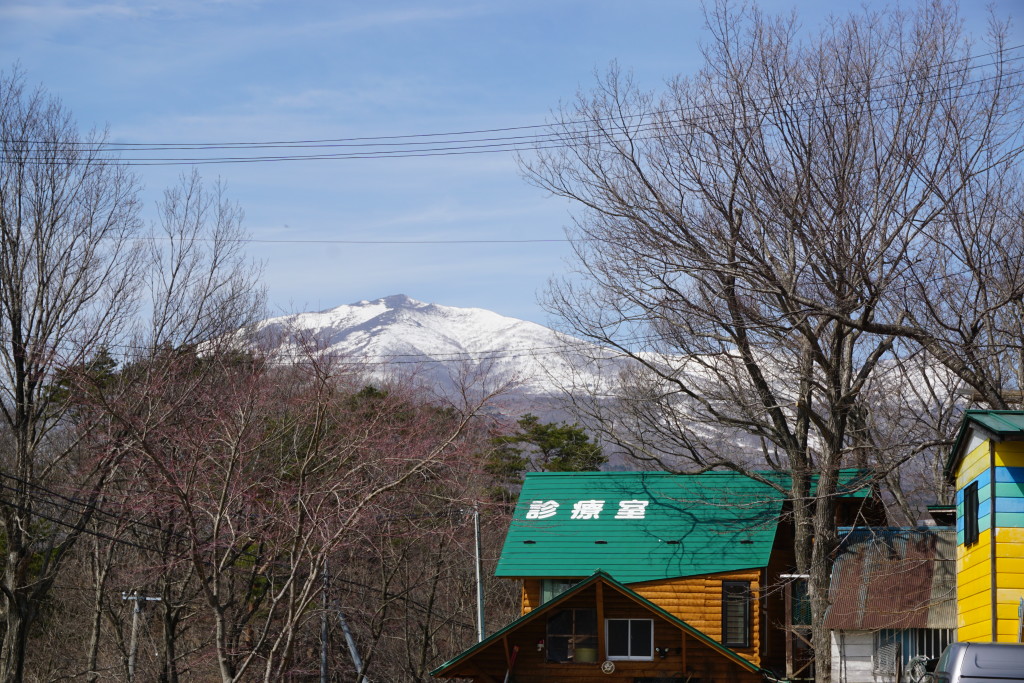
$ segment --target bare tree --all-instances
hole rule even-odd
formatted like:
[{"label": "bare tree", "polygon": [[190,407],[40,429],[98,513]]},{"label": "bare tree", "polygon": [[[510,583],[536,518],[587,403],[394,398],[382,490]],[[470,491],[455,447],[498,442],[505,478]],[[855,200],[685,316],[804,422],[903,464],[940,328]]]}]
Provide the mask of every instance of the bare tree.
[{"label": "bare tree", "polygon": [[[976,389],[992,393],[1001,356],[988,352],[976,362],[957,355],[965,339],[984,350],[991,339],[976,330],[989,325],[1010,333],[1020,283],[1005,272],[1019,267],[1019,210],[1013,180],[1020,150],[1021,80],[1005,50],[1005,27],[993,22],[991,51],[974,53],[951,3],[923,2],[915,14],[862,12],[830,23],[810,40],[803,40],[795,17],[769,18],[754,8],[721,2],[707,13],[709,40],[700,72],[672,80],[661,98],[639,90],[616,68],[556,118],[547,148],[522,164],[531,182],[582,207],[573,230],[578,276],[553,284],[548,302],[570,332],[615,350],[630,363],[607,399],[586,403],[607,428],[605,439],[652,466],[674,469],[729,468],[756,478],[765,466],[792,474],[785,492],[793,508],[797,569],[809,575],[813,623],[820,625],[826,608],[829,559],[836,542],[834,525],[838,470],[845,465],[875,467],[880,474],[906,460],[908,451],[879,458],[878,447],[909,448],[908,442],[881,438],[874,398],[887,377],[921,375],[904,363],[922,349]],[[829,633],[818,626],[813,635],[817,680],[830,681]],[[921,391],[918,415],[944,415],[949,393]]]},{"label": "bare tree", "polygon": [[[474,512],[480,515],[484,577],[491,577],[511,515],[508,505],[482,502],[489,479],[481,469],[482,457],[490,446],[491,431],[478,424],[460,441],[458,457],[449,458],[442,468],[435,468],[430,479],[393,491],[378,508],[379,512],[359,526],[360,542],[347,545],[348,555],[331,562],[340,570],[335,578],[337,596],[359,644],[365,675],[371,680],[430,681],[429,671],[477,641]],[[486,621],[498,628],[518,616],[518,595],[510,581],[486,578]],[[346,657],[343,668],[351,667]]]},{"label": "bare tree", "polygon": [[242,226],[243,213],[240,207],[228,199],[225,185],[221,180],[208,187],[197,171],[181,175],[177,185],[167,189],[158,205],[160,220],[148,240],[147,261],[149,265],[147,286],[152,315],[143,320],[149,325],[136,330],[135,349],[143,356],[171,348],[192,348],[229,337],[239,342],[238,333],[263,317],[265,292],[259,280],[261,273],[259,266],[248,259],[243,251],[249,236]]},{"label": "bare tree", "polygon": [[[176,554],[166,554],[152,584],[166,584],[187,569],[199,596],[190,602],[192,629],[207,632],[216,668],[207,672],[225,681],[253,679],[276,680],[308,670],[308,657],[297,656],[296,648],[306,641],[323,589],[323,574],[328,557],[366,554],[366,529],[372,521],[413,509],[418,498],[433,501],[442,512],[453,508],[450,481],[474,461],[469,452],[480,411],[493,394],[480,392],[467,404],[439,406],[425,400],[422,390],[395,383],[382,390],[364,388],[361,374],[314,354],[283,365],[249,347],[239,348],[235,334],[206,342],[199,352],[178,348],[163,349],[123,370],[123,385],[112,399],[96,403],[96,409],[109,416],[106,440],[124,445],[124,466],[137,472],[135,489],[120,501],[121,515],[148,521],[149,526],[174,522]],[[175,667],[163,665],[170,680]]]},{"label": "bare tree", "polygon": [[[130,362],[172,349],[192,348],[258,319],[263,294],[255,279],[259,271],[244,259],[240,210],[225,199],[220,185],[209,191],[194,172],[165,195],[155,233],[142,233],[135,176],[106,149],[104,134],[79,135],[69,113],[43,90],[28,91],[22,73],[0,74],[0,426],[0,509],[4,548],[0,595],[4,621],[0,681],[24,679],[29,632],[41,617],[40,607],[82,533],[107,534],[96,526],[104,488],[131,445],[110,429],[111,413],[103,408],[117,402],[143,367],[152,372],[159,366],[135,364],[131,373],[114,373],[122,357]],[[99,645],[92,644],[90,658],[94,665]]]},{"label": "bare tree", "polygon": [[[0,653],[0,681],[22,680],[28,635],[59,568],[87,521],[90,510],[66,516],[58,509],[37,504],[38,488],[73,475],[85,495],[94,501],[107,469],[103,458],[70,462],[78,443],[55,435],[65,407],[53,399],[50,386],[56,372],[83,363],[103,348],[116,344],[135,314],[142,261],[136,239],[140,231],[136,180],[126,167],[103,151],[104,136],[93,133],[82,137],[62,104],[41,90],[27,91],[20,71],[0,74],[0,416],[2,427],[0,508],[4,545],[3,575],[0,579],[0,603],[4,616],[3,644]],[[58,527],[43,521],[57,515]]]}]

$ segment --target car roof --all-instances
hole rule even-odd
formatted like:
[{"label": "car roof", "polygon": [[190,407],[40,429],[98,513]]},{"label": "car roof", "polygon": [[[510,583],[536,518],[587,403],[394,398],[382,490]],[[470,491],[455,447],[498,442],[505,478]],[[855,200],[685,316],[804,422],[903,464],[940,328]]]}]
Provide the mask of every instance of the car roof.
[{"label": "car roof", "polygon": [[953,643],[950,647],[956,647],[964,650],[960,668],[962,675],[984,677],[1008,677],[1019,681],[1024,674],[1024,644],[1008,643]]}]

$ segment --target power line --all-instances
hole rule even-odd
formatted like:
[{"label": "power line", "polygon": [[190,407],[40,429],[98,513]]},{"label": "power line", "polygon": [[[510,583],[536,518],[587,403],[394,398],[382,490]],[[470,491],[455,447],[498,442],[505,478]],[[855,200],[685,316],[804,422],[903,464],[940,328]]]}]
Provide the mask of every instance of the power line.
[{"label": "power line", "polygon": [[[122,537],[109,535],[96,529],[91,529],[83,525],[75,524],[43,513],[36,509],[31,509],[9,500],[0,500],[0,507],[9,507],[70,529],[82,534],[90,535],[150,552],[161,554],[165,552],[163,549],[155,548],[138,543]],[[15,490],[10,487],[0,483],[0,488]],[[185,558],[185,554],[175,556],[180,559]],[[40,501],[35,502],[45,502],[52,505],[51,501]],[[66,507],[64,511],[70,511]]]},{"label": "power line", "polygon": [[[286,367],[321,362],[325,355],[337,365],[354,368],[401,365],[419,365],[466,361],[481,362],[518,359],[561,354],[566,347],[582,344],[591,347],[594,353],[619,354],[619,349],[595,344],[589,341],[570,337],[563,343],[504,349],[499,348],[457,351],[433,355],[425,353],[398,353],[352,360],[340,358],[328,349],[320,349],[309,354],[303,353],[282,352],[279,348],[269,353],[269,357],[261,360],[269,365]],[[896,287],[905,292],[913,287],[971,274],[971,268],[964,268],[954,272],[935,275],[914,283],[905,283]],[[625,347],[666,341],[665,335],[652,334],[622,338],[614,340],[618,347]],[[101,346],[108,350],[118,349],[127,354],[131,352],[151,352],[153,347],[145,345],[109,342]],[[1003,265],[1018,261],[1015,256],[992,261],[989,266]],[[615,355],[602,359],[610,361],[622,356]],[[819,286],[827,283],[813,282],[807,286]]]},{"label": "power line", "polygon": [[[443,245],[466,244],[518,244],[541,243],[564,243],[573,241],[567,238],[496,239],[448,239],[426,240],[361,240],[339,239],[280,239],[242,238],[230,240],[224,240],[204,237],[203,241],[213,241],[266,244],[334,244],[357,245]],[[156,236],[139,239],[157,241],[163,241],[172,239]]]},{"label": "power line", "polygon": [[[266,141],[166,143],[121,143],[113,142],[100,144],[97,148],[120,148],[140,150],[169,150],[208,149],[248,147],[267,148],[302,146],[340,146],[344,143],[378,142],[384,140],[413,140],[422,138],[455,137],[546,129],[550,127],[549,123],[494,128],[474,129],[459,131],[337,138]],[[1024,43],[1013,46],[932,64],[933,69],[970,62],[997,55],[1009,54],[1024,48]],[[883,82],[878,87],[892,87],[900,85],[908,85],[927,78],[922,76],[885,83],[885,79],[902,78],[907,72],[893,71],[876,77]],[[699,110],[700,106],[695,106],[656,111],[649,114],[676,114],[683,115]],[[473,141],[494,141],[516,139],[531,139],[535,136],[499,136],[487,138],[477,138]],[[808,88],[794,91],[794,95],[818,94],[820,89]],[[988,65],[981,64],[952,71],[965,73]],[[843,85],[848,88],[869,83],[868,78]],[[1024,58],[1023,56],[1007,57],[1000,63],[1010,63]],[[752,101],[766,103],[772,99],[769,95]],[[75,142],[71,144],[88,147],[95,143],[85,142]],[[643,114],[634,114],[625,118],[636,118]],[[597,119],[601,122],[610,119]],[[828,89],[826,94],[833,95]],[[433,144],[426,142],[418,144]]]},{"label": "power line", "polygon": [[[145,526],[162,533],[167,533],[166,529],[159,526],[115,514],[97,504],[66,496],[35,482],[32,482],[0,470],[0,476],[33,488],[71,504],[80,506],[86,510],[109,517],[114,521],[137,525]],[[0,485],[12,491],[18,490],[0,483]],[[71,507],[65,507],[65,511],[71,511]]]},{"label": "power line", "polygon": [[[474,132],[338,139],[321,141],[300,141],[264,143],[236,143],[176,145],[169,143],[153,143],[145,146],[141,143],[77,143],[83,151],[101,152],[114,151],[177,150],[250,149],[312,147],[318,148],[359,147],[359,151],[319,154],[239,157],[137,157],[123,160],[90,158],[80,163],[116,163],[128,165],[194,165],[313,160],[379,159],[462,155],[561,148],[606,133],[592,127],[607,120],[598,118],[590,121],[564,121],[548,124],[476,131],[481,132],[522,130],[540,128],[559,128],[553,132],[540,135],[458,139],[422,142],[384,143],[362,143],[350,144],[346,141],[407,139],[421,137],[440,138],[464,135]],[[877,112],[898,107],[898,103],[886,104],[887,96],[883,89],[913,84],[927,75],[880,85],[871,97],[854,101],[862,103],[883,102]],[[1021,69],[962,83],[941,86],[933,94],[955,87],[963,88],[997,79],[1002,79],[1020,74]],[[705,109],[708,105],[695,105],[685,109],[661,110],[624,116],[625,120],[662,115],[667,116]],[[816,99],[791,102],[797,107],[788,111],[802,112],[822,105],[820,89],[803,91],[816,94]],[[635,134],[660,130],[663,124],[659,122],[637,125]],[[987,55],[948,61],[939,67],[970,61]],[[959,71],[964,74],[987,65],[964,66]],[[987,91],[957,94],[953,99],[983,94]],[[847,106],[853,102],[823,103],[828,107]],[[713,121],[719,118],[716,114],[704,114],[703,120]],[[1024,59],[1022,55],[1005,59],[1006,64]],[[565,133],[575,125],[583,126],[583,130]],[[35,158],[29,160],[47,164],[51,159]],[[1021,49],[1023,44],[1005,50],[1009,52]],[[367,147],[390,147],[386,149],[366,150]],[[46,141],[28,141],[34,144],[46,145]],[[686,122],[695,123],[702,121],[699,117]],[[826,91],[823,95],[834,97],[834,93]],[[855,94],[848,90],[839,94]],[[621,119],[616,124],[626,125]]]},{"label": "power line", "polygon": [[[184,533],[162,529],[139,519],[128,519],[105,510],[93,504],[84,506],[90,514],[85,518],[84,512],[25,491],[27,498],[38,505],[49,506],[60,512],[77,514],[81,522],[73,523],[68,521],[6,499],[0,499],[0,507],[9,507],[73,530],[81,534],[93,536],[175,559],[186,559],[190,557],[188,552],[175,553],[166,548],[157,547],[119,536],[115,536],[87,526],[87,522],[99,522],[92,514],[100,513],[126,523],[131,530],[138,533],[138,527],[146,527],[157,530],[175,540],[189,544],[197,543],[202,544],[216,541],[212,537],[207,539],[198,539]],[[0,489],[22,494],[18,489],[0,482]],[[0,475],[19,481],[25,481],[0,471]],[[255,557],[251,551],[241,552],[241,557]],[[32,483],[26,482],[35,488],[47,491],[44,487]],[[409,519],[405,516],[387,520]],[[484,502],[489,507],[498,508],[498,504],[491,505]],[[146,541],[155,542],[150,536]],[[81,523],[82,518],[87,520],[85,524]],[[65,498],[59,494],[53,493],[60,498]]]}]

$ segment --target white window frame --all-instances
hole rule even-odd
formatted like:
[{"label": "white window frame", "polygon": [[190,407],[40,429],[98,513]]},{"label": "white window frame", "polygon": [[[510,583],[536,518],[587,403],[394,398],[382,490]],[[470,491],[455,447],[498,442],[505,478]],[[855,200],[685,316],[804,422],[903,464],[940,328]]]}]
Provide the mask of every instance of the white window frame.
[{"label": "white window frame", "polygon": [[[653,619],[633,618],[605,618],[605,639],[606,659],[614,661],[653,661],[654,657],[654,636]],[[623,655],[613,655],[610,651],[610,638],[609,629],[612,621],[638,622],[642,621],[650,624],[650,637],[649,650],[650,654],[645,656]],[[627,632],[629,634],[628,649],[632,653],[632,629],[628,627]]]}]

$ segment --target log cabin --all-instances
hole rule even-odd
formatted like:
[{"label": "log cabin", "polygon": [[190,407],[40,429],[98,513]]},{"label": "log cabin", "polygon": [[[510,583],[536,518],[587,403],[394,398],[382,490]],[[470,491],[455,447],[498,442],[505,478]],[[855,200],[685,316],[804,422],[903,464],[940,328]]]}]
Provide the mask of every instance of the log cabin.
[{"label": "log cabin", "polygon": [[[495,575],[521,581],[521,617],[431,672],[436,678],[472,680],[479,683],[617,681],[636,683],[669,683],[754,682],[776,678],[794,665],[793,641],[787,625],[786,583],[793,581],[793,538],[785,496],[774,487],[738,473],[588,472],[527,474]],[[843,470],[839,523],[857,518],[871,493],[859,471]],[[765,472],[764,476],[785,484],[785,475]]]}]

